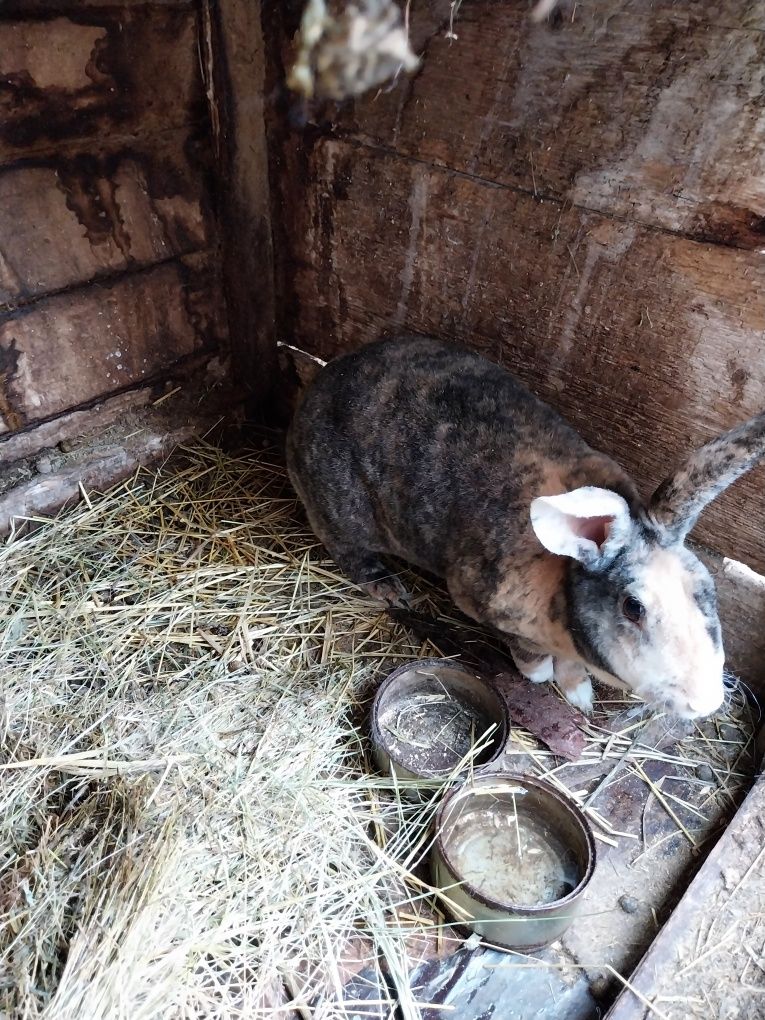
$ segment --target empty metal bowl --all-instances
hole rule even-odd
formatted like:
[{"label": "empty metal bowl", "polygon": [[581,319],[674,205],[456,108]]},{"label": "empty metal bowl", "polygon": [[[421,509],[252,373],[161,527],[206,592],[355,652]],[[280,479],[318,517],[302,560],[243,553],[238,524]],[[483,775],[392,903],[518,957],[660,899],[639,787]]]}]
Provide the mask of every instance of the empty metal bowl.
[{"label": "empty metal bowl", "polygon": [[389,675],[379,688],[372,707],[371,732],[374,757],[379,770],[387,774],[393,772],[401,780],[416,780],[423,786],[433,785],[454,774],[462,761],[466,767],[484,765],[493,761],[502,753],[508,733],[506,705],[492,685],[474,675],[469,669],[452,660],[431,658],[403,664]]},{"label": "empty metal bowl", "polygon": [[485,773],[445,796],[436,818],[436,836],[431,862],[433,884],[441,890],[445,904],[455,920],[481,935],[488,942],[511,949],[529,950],[541,948],[560,937],[576,917],[595,866],[595,842],[590,828],[579,807],[549,784],[537,778]]}]

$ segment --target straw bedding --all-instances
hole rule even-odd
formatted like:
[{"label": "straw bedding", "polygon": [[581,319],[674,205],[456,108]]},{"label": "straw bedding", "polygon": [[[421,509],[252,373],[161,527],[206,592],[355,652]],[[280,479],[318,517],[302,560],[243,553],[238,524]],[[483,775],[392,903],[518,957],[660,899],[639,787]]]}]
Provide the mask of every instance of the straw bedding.
[{"label": "straw bedding", "polygon": [[[426,650],[337,574],[301,520],[278,460],[265,450],[235,456],[201,445],[159,472],[144,471],[104,496],[94,497],[30,534],[14,535],[0,553],[0,664],[2,668],[0,795],[0,1015],[53,1018],[249,1017],[286,1015],[339,1016],[339,990],[350,971],[384,966],[386,988],[410,1017],[418,1011],[404,976],[414,922],[429,893],[415,867],[427,850],[434,804],[407,805],[365,766],[363,742],[369,696],[385,670]],[[630,737],[593,731],[587,760],[624,761],[630,754]],[[541,774],[559,766],[538,748],[531,764]],[[440,596],[420,585],[419,609],[434,609]],[[740,757],[730,754],[727,767],[728,793]],[[534,751],[527,737],[516,748]]]},{"label": "straw bedding", "polygon": [[[360,598],[331,570],[305,529],[294,520],[294,498],[285,488],[284,473],[262,454],[231,459],[213,448],[199,448],[181,470],[140,474],[129,483],[7,547],[2,556],[3,768],[0,772],[2,959],[0,1012],[59,1017],[271,1016],[285,978],[299,1003],[338,986],[345,941],[353,931],[382,929],[369,963],[381,949],[396,973],[403,942],[385,928],[391,905],[408,896],[396,876],[423,836],[419,818],[430,809],[385,807],[380,783],[360,767],[359,704],[378,675],[383,644],[405,658],[417,651],[401,633],[394,642],[378,609]],[[373,836],[390,810],[413,815],[383,850]]]}]

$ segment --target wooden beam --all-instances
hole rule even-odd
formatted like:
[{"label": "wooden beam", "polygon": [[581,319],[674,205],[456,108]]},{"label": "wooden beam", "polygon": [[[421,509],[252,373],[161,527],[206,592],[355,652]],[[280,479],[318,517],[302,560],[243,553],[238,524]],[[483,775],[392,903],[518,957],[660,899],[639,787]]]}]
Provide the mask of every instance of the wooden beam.
[{"label": "wooden beam", "polygon": [[206,432],[214,422],[197,406],[192,412],[153,408],[135,413],[121,423],[84,441],[71,453],[50,458],[51,470],[36,473],[4,493],[0,489],[0,534],[5,534],[13,527],[21,527],[25,517],[47,516],[81,500],[88,492],[101,492],[132,474],[139,467],[169,456],[176,446]]},{"label": "wooden beam", "polygon": [[262,403],[274,383],[277,373],[274,300],[274,282],[268,166],[264,113],[265,95],[265,56],[261,24],[260,0],[202,0],[202,46],[204,71],[218,164],[219,216],[223,271],[234,377],[256,408]]}]

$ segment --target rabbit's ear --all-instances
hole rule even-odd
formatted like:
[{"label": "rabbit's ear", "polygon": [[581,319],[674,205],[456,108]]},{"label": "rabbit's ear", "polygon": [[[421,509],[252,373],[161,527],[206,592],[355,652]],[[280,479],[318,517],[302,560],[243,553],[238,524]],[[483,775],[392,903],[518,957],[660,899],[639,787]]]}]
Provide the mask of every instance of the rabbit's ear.
[{"label": "rabbit's ear", "polygon": [[731,484],[757,464],[765,455],[765,411],[750,420],[737,426],[690,454],[656,490],[649,504],[649,515],[672,541],[682,542],[694,526],[702,510]]},{"label": "rabbit's ear", "polygon": [[532,527],[537,538],[548,551],[558,555],[571,557],[594,569],[606,566],[628,540],[632,526],[629,508],[624,498],[611,490],[594,487],[583,487],[560,495],[539,497],[532,501],[530,510]]}]

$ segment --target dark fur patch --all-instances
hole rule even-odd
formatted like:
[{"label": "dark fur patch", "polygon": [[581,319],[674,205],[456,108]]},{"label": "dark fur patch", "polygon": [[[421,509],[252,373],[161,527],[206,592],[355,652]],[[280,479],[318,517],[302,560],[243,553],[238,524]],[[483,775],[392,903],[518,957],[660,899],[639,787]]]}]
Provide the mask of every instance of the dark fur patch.
[{"label": "dark fur patch", "polygon": [[694,600],[702,613],[706,624],[706,629],[716,648],[720,647],[722,642],[718,611],[717,595],[712,581],[699,585],[694,592]]},{"label": "dark fur patch", "polygon": [[608,571],[593,573],[572,562],[568,572],[566,588],[568,611],[568,626],[578,653],[586,663],[614,676],[613,670],[599,642],[600,627],[598,617],[605,611],[611,617],[617,608],[617,588]]}]

